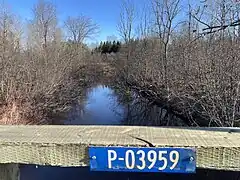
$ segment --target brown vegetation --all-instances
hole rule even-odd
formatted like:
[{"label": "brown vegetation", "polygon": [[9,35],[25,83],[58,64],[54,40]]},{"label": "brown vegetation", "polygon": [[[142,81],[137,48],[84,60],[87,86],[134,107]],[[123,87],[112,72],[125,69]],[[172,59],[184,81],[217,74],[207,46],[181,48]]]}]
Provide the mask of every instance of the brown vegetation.
[{"label": "brown vegetation", "polygon": [[186,19],[179,18],[180,8],[180,1],[172,0],[153,0],[151,4],[149,15],[143,15],[137,30],[140,34],[136,39],[132,33],[134,29],[132,18],[134,9],[131,5],[122,9],[127,17],[124,20],[121,15],[120,25],[126,29],[120,31],[125,38],[125,45],[115,59],[115,66],[119,71],[119,82],[125,82],[125,84],[133,89],[137,90],[140,95],[149,99],[151,103],[159,105],[168,110],[169,114],[173,114],[185,120],[189,125],[198,126],[239,126],[240,116],[240,94],[239,90],[240,86],[240,41],[239,14],[240,10],[236,3],[228,1],[214,1],[211,3],[207,1],[195,8],[189,3],[188,15]]},{"label": "brown vegetation", "polygon": [[[75,100],[84,93],[83,88],[90,85],[101,72],[102,66],[96,65],[95,60],[91,56],[90,50],[82,43],[75,43],[62,41],[61,32],[57,25],[56,9],[54,5],[48,2],[43,1],[39,1],[37,5],[34,7],[33,18],[28,25],[28,36],[27,43],[21,42],[22,30],[17,25],[15,16],[4,9],[2,10],[0,28],[0,124],[47,124],[52,123],[51,117],[57,114],[67,111]],[[81,41],[91,35],[86,33],[81,37]],[[81,22],[90,27],[92,22]]]},{"label": "brown vegetation", "polygon": [[15,55],[14,56],[12,51],[7,58],[2,59],[3,66],[2,66],[0,78],[1,78],[1,90],[0,94],[1,102],[1,117],[0,124],[13,123],[22,123],[20,124],[32,123],[36,124],[51,123],[47,117],[48,116],[53,113],[59,113],[68,110],[72,102],[80,96],[84,87],[90,85],[94,79],[94,75],[100,72],[100,66],[97,73],[97,67],[85,63],[84,60],[88,58],[88,56],[80,57],[72,52],[62,47],[55,52],[48,47],[52,53],[44,53],[44,55],[36,53],[32,51],[20,52]]}]

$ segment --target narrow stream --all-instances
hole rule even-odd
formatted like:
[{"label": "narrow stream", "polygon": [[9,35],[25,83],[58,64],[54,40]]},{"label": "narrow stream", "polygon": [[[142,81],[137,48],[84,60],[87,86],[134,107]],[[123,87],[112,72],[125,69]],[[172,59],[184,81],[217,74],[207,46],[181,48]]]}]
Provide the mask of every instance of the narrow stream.
[{"label": "narrow stream", "polygon": [[185,126],[184,121],[173,116],[170,118],[167,117],[166,110],[160,108],[156,106],[150,105],[145,101],[141,99],[136,98],[129,102],[121,102],[114,90],[106,86],[98,85],[90,90],[87,94],[86,102],[82,105],[76,104],[73,108],[68,117],[64,122],[64,124],[69,125],[127,125],[150,126]]},{"label": "narrow stream", "polygon": [[[173,116],[166,116],[166,111],[156,106],[149,106],[146,102],[135,99],[134,101],[126,103],[120,103],[119,98],[113,89],[102,85],[98,85],[90,90],[87,94],[86,99],[84,103],[74,105],[72,110],[69,113],[67,119],[63,120],[65,125],[120,125],[163,126],[183,126],[185,125],[183,121]],[[21,165],[21,176],[20,180],[103,180],[149,180],[157,180],[162,179],[171,180],[169,179],[177,180],[214,179],[238,179],[238,173],[223,172],[202,170],[198,170],[196,174],[188,175],[164,174],[160,173],[156,174],[144,173],[120,173],[98,172],[90,172],[89,167],[79,168],[66,168],[42,166],[37,167],[33,165]]]},{"label": "narrow stream", "polygon": [[118,103],[117,97],[114,94],[113,90],[107,87],[102,85],[98,85],[90,90],[87,94],[86,100],[83,104],[83,106],[76,104],[70,112],[68,117],[64,122],[64,124],[69,125],[118,125],[120,124],[124,114],[124,106]]}]

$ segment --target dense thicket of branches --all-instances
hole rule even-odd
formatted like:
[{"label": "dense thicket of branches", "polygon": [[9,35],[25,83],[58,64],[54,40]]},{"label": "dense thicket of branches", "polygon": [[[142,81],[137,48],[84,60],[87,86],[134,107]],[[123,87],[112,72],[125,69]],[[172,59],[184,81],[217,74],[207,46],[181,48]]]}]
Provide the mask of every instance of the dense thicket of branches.
[{"label": "dense thicket of branches", "polygon": [[[125,16],[120,21],[121,27],[125,27],[124,31],[121,30],[122,36],[133,33],[135,27],[143,27],[142,32],[134,42],[129,42],[128,39],[121,49],[121,56],[117,57],[115,66],[119,69],[120,81],[124,80],[127,85],[139,91],[141,95],[150,99],[154,103],[161,105],[170,112],[184,119],[191,125],[210,126],[239,126],[240,118],[240,29],[240,4],[229,0],[221,0],[198,2],[192,2],[187,5],[188,1],[164,0],[152,0],[150,4],[149,13],[151,15],[141,17],[138,24],[132,25],[133,10],[132,6],[123,8]],[[180,8],[182,2],[188,7],[187,11]],[[183,18],[184,11],[187,15]]]},{"label": "dense thicket of branches", "polygon": [[[91,75],[94,75],[95,71],[100,69],[97,65],[89,66],[93,62],[93,58],[90,58],[90,50],[82,43],[86,38],[90,38],[96,31],[97,27],[93,22],[86,18],[73,18],[77,24],[74,28],[73,33],[77,32],[77,43],[73,37],[74,42],[70,41],[66,42],[63,40],[64,35],[62,30],[59,26],[55,4],[44,0],[39,0],[33,8],[33,14],[27,25],[27,31],[23,31],[25,24],[21,24],[15,16],[5,8],[5,4],[0,10],[0,124],[35,124],[52,123],[50,118],[54,115],[59,115],[69,109],[72,103],[79,98],[79,95],[83,94],[83,87],[89,85],[91,80]],[[68,19],[67,24],[71,25],[72,19]],[[23,39],[23,32],[26,38]]]}]

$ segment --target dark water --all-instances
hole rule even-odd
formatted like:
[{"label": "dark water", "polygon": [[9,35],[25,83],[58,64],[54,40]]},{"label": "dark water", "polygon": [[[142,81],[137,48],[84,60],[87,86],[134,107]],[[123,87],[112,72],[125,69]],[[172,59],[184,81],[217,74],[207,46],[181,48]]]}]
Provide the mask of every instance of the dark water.
[{"label": "dark water", "polygon": [[[122,97],[117,96],[113,90],[105,86],[100,85],[89,91],[85,102],[80,105],[76,103],[69,114],[67,119],[65,119],[64,124],[69,125],[93,125],[91,124],[100,125],[131,125],[168,126],[181,126],[185,125],[183,120],[177,118],[170,114],[167,114],[166,110],[162,109],[158,107],[149,105],[146,101],[135,99],[127,103],[122,103]],[[158,173],[154,174],[144,173],[119,173],[97,172],[90,172],[88,167],[82,168],[67,168],[40,166],[37,168],[33,165],[21,165],[21,180],[94,180],[114,180],[155,180],[164,179],[169,180],[174,179],[182,180],[205,179],[216,179],[229,180],[233,179],[235,180],[240,179],[239,173],[226,172],[202,170],[197,170],[196,174],[187,175],[181,174],[168,174]]]},{"label": "dark water", "polygon": [[82,105],[76,104],[73,109],[69,114],[68,118],[64,122],[64,124],[79,125],[130,125],[153,126],[183,126],[185,125],[183,120],[177,118],[170,114],[167,114],[165,110],[159,107],[150,105],[146,100],[135,98],[130,101],[126,102],[123,97],[117,95],[114,90],[105,86],[99,85],[89,91],[87,95],[86,102]]},{"label": "dark water", "polygon": [[81,102],[82,105],[76,104],[74,107],[70,112],[68,117],[64,122],[64,124],[69,125],[117,125],[121,124],[122,119],[124,115],[124,106],[119,103],[118,102],[117,98],[114,94],[113,90],[105,86],[99,85],[92,89],[87,93],[87,97],[85,102],[83,103]]},{"label": "dark water", "polygon": [[212,180],[238,180],[240,176],[239,173],[223,172],[216,171],[198,170],[196,174],[188,174],[190,175],[182,174],[170,174],[158,173],[154,174],[148,173],[129,173],[95,172],[90,172],[88,167],[82,168],[70,168],[48,167],[40,167],[36,168],[35,166],[21,166],[21,180],[205,180],[203,179]]}]

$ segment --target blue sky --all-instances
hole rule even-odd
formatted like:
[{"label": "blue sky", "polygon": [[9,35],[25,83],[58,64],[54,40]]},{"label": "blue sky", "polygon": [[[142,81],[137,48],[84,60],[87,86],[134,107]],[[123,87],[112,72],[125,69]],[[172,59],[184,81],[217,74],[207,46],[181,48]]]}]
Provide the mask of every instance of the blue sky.
[{"label": "blue sky", "polygon": [[[60,21],[65,19],[68,16],[76,16],[82,14],[91,17],[95,22],[99,24],[101,31],[99,35],[95,40],[93,38],[92,42],[106,40],[107,36],[111,36],[113,35],[118,36],[118,33],[116,29],[117,19],[118,21],[119,16],[121,0],[52,0],[53,3],[56,4]],[[25,20],[31,18],[32,12],[31,10],[33,6],[38,0],[5,0],[5,2],[14,13],[21,16]]]},{"label": "blue sky", "polygon": [[[92,18],[100,27],[100,34],[94,39],[87,42],[89,43],[93,43],[108,40],[109,37],[113,38],[115,36],[119,37],[116,27],[120,15],[121,7],[122,0],[47,0],[54,3],[57,6],[58,16],[61,23],[68,16],[76,16],[81,14]],[[18,15],[24,20],[30,19],[32,16],[32,9],[33,5],[37,3],[38,0],[0,0],[0,1],[4,1],[13,12]],[[138,13],[142,13],[143,11],[144,2],[149,2],[149,0],[132,0],[135,5]],[[182,8],[186,5],[182,4]],[[196,0],[192,0],[193,3]]]}]

